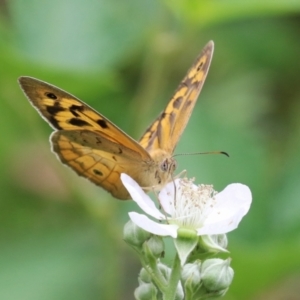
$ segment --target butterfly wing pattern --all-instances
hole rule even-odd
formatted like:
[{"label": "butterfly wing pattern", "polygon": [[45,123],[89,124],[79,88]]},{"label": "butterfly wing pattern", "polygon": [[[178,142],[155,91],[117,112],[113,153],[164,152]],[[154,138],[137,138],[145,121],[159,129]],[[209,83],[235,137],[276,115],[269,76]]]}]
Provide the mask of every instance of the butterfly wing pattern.
[{"label": "butterfly wing pattern", "polygon": [[139,142],[144,148],[151,152],[158,148],[163,149],[169,153],[172,154],[180,138],[180,137],[186,126],[205,80],[209,69],[214,49],[214,44],[211,40],[203,49],[181,82],[165,109],[158,117],[148,128],[141,138]]},{"label": "butterfly wing pattern", "polygon": [[175,147],[188,121],[207,74],[213,51],[213,42],[209,42],[205,47],[179,86],[166,108],[145,132],[139,143],[133,139],[102,115],[74,96],[50,84],[31,77],[19,77],[19,83],[23,91],[31,103],[41,115],[55,130],[50,137],[52,149],[61,162],[69,166],[79,175],[89,179],[109,192],[116,198],[124,200],[131,198],[120,180],[120,174],[124,172],[136,180],[146,190],[154,188],[158,189],[171,180],[176,165],[172,155]]},{"label": "butterfly wing pattern", "polygon": [[152,165],[152,159],[148,152],[134,140],[112,123],[106,118],[78,99],[70,94],[60,89],[42,81],[29,77],[20,77],[19,82],[24,92],[32,104],[46,121],[55,129],[50,138],[52,149],[63,163],[68,165],[79,175],[87,178],[96,184],[111,192],[115,197],[123,199],[129,196],[122,184],[120,180],[120,173],[125,172],[134,178],[140,169],[146,169]]}]

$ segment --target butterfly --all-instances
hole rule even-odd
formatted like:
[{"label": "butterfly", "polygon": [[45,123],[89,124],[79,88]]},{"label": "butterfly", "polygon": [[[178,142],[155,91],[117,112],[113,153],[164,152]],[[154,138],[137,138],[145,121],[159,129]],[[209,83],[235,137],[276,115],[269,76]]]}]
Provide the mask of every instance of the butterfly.
[{"label": "butterfly", "polygon": [[182,133],[186,126],[203,85],[210,66],[214,48],[214,44],[211,40],[204,48],[182,81],[164,110],[148,128],[138,142],[133,139],[105,117],[74,96],[54,86],[35,78],[24,76],[19,78],[19,84],[30,102],[55,131],[51,134],[50,139],[52,150],[62,163],[70,167],[79,175],[87,178],[94,183],[111,193],[115,198],[123,200],[130,199],[130,196],[120,180],[120,174],[125,173],[132,177],[146,192],[152,189],[158,190],[173,179],[173,174],[176,168],[176,162],[172,155]]}]

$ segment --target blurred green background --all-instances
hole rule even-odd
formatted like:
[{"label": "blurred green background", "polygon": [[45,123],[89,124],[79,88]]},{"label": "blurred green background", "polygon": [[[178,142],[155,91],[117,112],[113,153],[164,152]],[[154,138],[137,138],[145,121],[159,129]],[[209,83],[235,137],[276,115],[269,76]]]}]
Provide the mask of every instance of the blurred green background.
[{"label": "blurred green background", "polygon": [[122,228],[128,219],[127,212],[136,208],[133,203],[114,200],[108,194],[61,165],[50,151],[48,139],[51,130],[26,100],[17,83],[17,77],[24,75],[32,76],[56,85],[75,95],[106,116],[137,140],[145,129],[163,108],[203,46],[211,39],[215,41],[215,52],[210,71],[194,112],[175,153],[220,150],[228,151],[230,158],[212,155],[178,157],[179,170],[186,169],[190,178],[195,176],[198,183],[214,184],[216,190],[222,190],[228,183],[239,182],[249,185],[253,193],[252,207],[238,229],[228,235],[235,279],[225,299],[300,299],[300,83],[300,2],[291,0],[279,1],[208,1],[98,0],[91,1],[75,0],[0,0],[0,158],[1,162],[0,233],[0,299],[74,299],[132,299],[140,266],[134,252],[122,241]]}]

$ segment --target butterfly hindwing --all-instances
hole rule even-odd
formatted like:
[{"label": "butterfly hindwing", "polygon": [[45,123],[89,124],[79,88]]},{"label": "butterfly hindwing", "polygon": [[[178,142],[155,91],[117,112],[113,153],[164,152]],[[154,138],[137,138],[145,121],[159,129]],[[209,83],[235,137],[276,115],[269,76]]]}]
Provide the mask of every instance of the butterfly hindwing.
[{"label": "butterfly hindwing", "polygon": [[79,175],[87,178],[96,184],[111,192],[112,195],[120,199],[126,199],[130,196],[120,180],[120,174],[124,172],[137,179],[141,173],[149,171],[153,164],[151,160],[147,161],[143,160],[141,155],[133,150],[108,140],[99,133],[86,130],[60,130],[53,133],[50,138],[53,152],[55,152],[61,162],[69,166]]}]

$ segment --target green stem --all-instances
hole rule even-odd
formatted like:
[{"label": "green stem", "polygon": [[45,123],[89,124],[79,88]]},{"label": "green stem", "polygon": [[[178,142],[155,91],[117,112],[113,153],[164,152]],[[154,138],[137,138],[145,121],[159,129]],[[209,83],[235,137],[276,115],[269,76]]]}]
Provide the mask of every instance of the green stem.
[{"label": "green stem", "polygon": [[163,294],[164,294],[163,297],[164,300],[174,300],[176,295],[177,286],[181,276],[181,263],[178,254],[176,253],[175,259],[173,265],[171,274],[169,282],[168,287]]},{"label": "green stem", "polygon": [[163,276],[158,268],[157,267],[157,263],[149,265],[149,261],[148,264],[144,259],[143,255],[140,255],[140,252],[139,255],[142,266],[147,270],[154,282],[160,291],[162,292],[166,291],[167,284],[166,280]]}]

